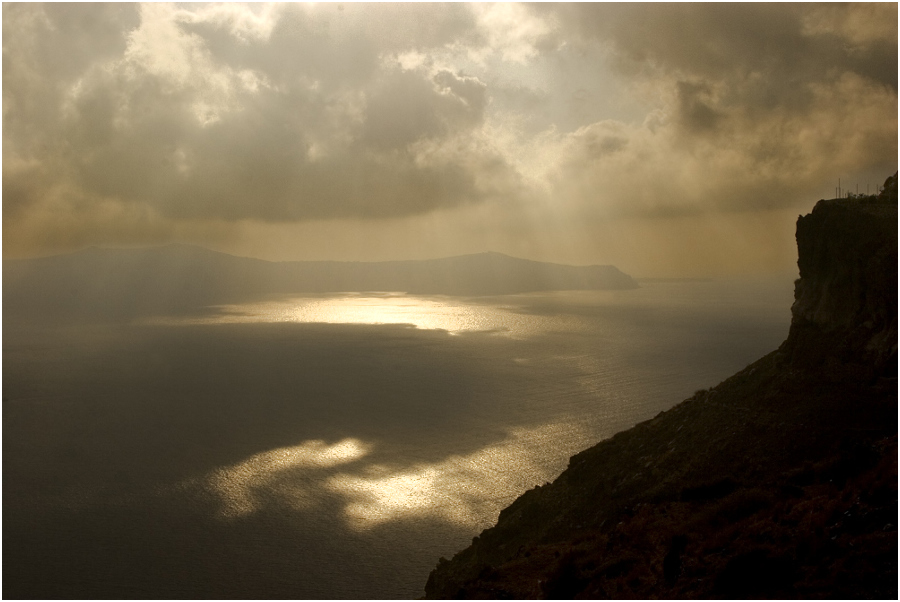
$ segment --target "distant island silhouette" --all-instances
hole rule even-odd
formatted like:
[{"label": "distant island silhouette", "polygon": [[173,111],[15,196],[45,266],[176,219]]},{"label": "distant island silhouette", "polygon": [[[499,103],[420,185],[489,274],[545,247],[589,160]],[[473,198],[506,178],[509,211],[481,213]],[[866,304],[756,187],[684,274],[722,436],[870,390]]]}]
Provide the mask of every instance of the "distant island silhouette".
[{"label": "distant island silhouette", "polygon": [[638,288],[636,281],[611,265],[572,266],[526,260],[491,252],[428,260],[372,262],[311,261],[307,262],[273,262],[224,254],[196,246],[176,244],[160,247],[123,249],[89,248],[72,254],[33,259],[3,260],[3,317],[29,318],[127,319],[136,316],[191,312],[212,305],[244,302],[285,294],[388,291],[421,294],[480,296],[556,290],[601,290]]}]

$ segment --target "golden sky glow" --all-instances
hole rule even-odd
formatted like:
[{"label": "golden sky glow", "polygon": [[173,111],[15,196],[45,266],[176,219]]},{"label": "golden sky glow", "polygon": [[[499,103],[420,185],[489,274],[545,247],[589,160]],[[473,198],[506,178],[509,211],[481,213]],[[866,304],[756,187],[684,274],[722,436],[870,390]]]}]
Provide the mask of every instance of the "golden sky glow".
[{"label": "golden sky glow", "polygon": [[91,245],[146,245],[177,241],[268,259],[372,260],[434,257],[490,250],[536,259],[574,263],[612,263],[635,276],[706,275],[790,269],[794,261],[793,220],[820,198],[833,196],[838,177],[849,191],[873,189],[897,169],[897,6],[891,3],[838,5],[684,4],[671,5],[365,4],[46,5],[6,3],[3,7],[3,257],[21,257],[68,251]]}]

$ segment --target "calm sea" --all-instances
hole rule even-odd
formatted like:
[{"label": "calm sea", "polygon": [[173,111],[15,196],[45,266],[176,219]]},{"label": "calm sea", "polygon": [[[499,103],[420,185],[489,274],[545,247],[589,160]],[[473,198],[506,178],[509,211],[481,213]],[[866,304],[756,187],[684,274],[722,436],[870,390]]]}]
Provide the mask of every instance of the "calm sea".
[{"label": "calm sea", "polygon": [[556,478],[573,453],[674,405],[698,389],[710,387],[778,346],[788,332],[792,286],[790,279],[749,282],[650,283],[632,291],[544,293],[485,298],[423,297],[384,293],[275,299],[250,305],[217,307],[195,317],[159,317],[132,324],[39,328],[3,323],[3,596],[9,598],[418,598],[437,559],[462,549],[523,491]]}]

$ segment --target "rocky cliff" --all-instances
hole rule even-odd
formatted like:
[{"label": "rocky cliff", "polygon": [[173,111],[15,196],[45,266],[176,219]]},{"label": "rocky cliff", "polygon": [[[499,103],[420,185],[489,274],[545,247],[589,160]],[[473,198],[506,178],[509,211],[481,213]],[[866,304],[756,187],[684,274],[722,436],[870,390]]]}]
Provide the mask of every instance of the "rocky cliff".
[{"label": "rocky cliff", "polygon": [[798,218],[797,226],[800,278],[796,283],[791,332],[782,350],[789,352],[792,362],[809,364],[823,361],[862,364],[874,374],[897,364],[897,205],[884,199],[844,200],[819,201],[811,214]]},{"label": "rocky cliff", "polygon": [[589,598],[778,597],[897,598],[897,203],[894,197],[823,201],[797,223],[800,278],[796,284],[791,331],[783,346],[712,389],[703,391],[660,415],[572,457],[568,467],[555,482],[528,491],[501,513],[497,523],[451,560],[441,559],[425,587],[429,598]]}]

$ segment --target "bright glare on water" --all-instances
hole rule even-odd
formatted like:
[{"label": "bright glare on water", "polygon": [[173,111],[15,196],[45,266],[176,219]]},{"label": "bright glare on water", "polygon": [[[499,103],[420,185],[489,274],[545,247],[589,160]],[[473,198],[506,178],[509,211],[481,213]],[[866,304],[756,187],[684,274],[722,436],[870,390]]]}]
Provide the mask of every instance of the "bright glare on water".
[{"label": "bright glare on water", "polygon": [[340,295],[295,297],[264,302],[218,306],[216,315],[190,318],[155,320],[156,323],[191,323],[200,324],[223,323],[273,323],[284,322],[340,324],[406,324],[422,329],[434,329],[457,333],[465,331],[504,331],[515,336],[523,336],[538,326],[536,319],[515,313],[516,307],[508,302],[522,296],[507,296],[505,304],[496,305],[453,297],[435,296],[426,297],[399,293],[352,293]]},{"label": "bright glare on water", "polygon": [[169,316],[131,325],[4,332],[4,545],[17,551],[3,571],[48,586],[61,597],[172,597],[417,598],[436,560],[462,549],[522,492],[557,477],[573,453],[674,405],[698,389],[711,386],[773,349],[785,338],[790,318],[791,282],[769,283],[666,283],[628,291],[574,291],[473,298],[377,293],[302,296],[211,308],[201,316]]}]

